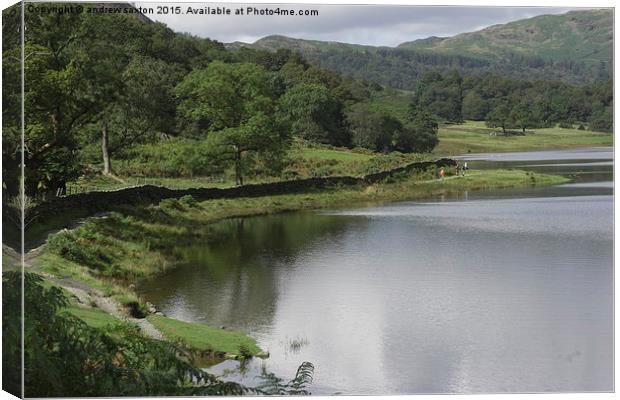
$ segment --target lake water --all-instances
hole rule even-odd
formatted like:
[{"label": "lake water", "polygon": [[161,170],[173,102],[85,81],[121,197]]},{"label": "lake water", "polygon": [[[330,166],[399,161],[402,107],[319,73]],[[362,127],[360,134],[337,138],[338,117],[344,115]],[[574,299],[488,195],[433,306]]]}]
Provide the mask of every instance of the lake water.
[{"label": "lake water", "polygon": [[240,369],[237,361],[225,361],[209,371],[248,385],[255,385],[262,368],[289,379],[304,360],[316,365],[312,394],[376,394],[613,391],[613,205],[612,148],[595,149],[503,154],[467,155],[470,168],[516,168],[569,175],[574,182],[551,187],[465,192],[450,197],[388,204],[374,207],[295,213],[223,221],[209,227],[219,240],[187,249],[189,264],[140,285],[141,294],[169,316],[245,331],[271,354],[267,360],[254,359]]}]

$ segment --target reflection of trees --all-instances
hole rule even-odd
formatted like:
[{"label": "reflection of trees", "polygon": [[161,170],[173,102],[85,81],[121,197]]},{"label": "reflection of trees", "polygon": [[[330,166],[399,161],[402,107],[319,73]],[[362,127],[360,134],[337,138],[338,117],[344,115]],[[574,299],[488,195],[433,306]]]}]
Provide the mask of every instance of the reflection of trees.
[{"label": "reflection of trees", "polygon": [[142,285],[147,298],[178,318],[200,320],[217,326],[221,325],[242,330],[256,329],[270,324],[277,305],[279,276],[291,268],[295,260],[305,248],[313,248],[313,241],[332,241],[344,232],[352,217],[320,215],[300,212],[262,217],[241,218],[222,221],[209,227],[211,240],[206,244],[196,245],[183,250],[189,260],[188,264]]}]

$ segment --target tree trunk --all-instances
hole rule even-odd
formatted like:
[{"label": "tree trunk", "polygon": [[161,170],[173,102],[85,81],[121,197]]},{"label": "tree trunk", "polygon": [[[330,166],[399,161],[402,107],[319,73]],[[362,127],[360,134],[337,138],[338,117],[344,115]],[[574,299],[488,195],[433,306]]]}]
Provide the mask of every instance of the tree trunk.
[{"label": "tree trunk", "polygon": [[243,180],[241,168],[241,151],[237,150],[236,152],[235,159],[235,167],[236,185],[239,186],[243,185]]},{"label": "tree trunk", "polygon": [[502,126],[503,133],[507,133],[506,132],[505,126],[502,125]]},{"label": "tree trunk", "polygon": [[102,128],[102,148],[103,170],[103,174],[108,175],[112,173],[111,161],[109,153],[109,136],[107,123],[104,122]]}]

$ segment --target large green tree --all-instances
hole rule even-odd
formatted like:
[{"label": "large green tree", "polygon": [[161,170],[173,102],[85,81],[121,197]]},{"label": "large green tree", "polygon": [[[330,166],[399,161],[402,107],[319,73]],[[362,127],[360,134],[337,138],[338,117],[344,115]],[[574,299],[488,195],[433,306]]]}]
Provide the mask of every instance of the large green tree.
[{"label": "large green tree", "polygon": [[438,124],[436,119],[432,113],[422,109],[414,113],[411,117],[409,123],[405,125],[404,129],[400,130],[396,136],[394,145],[395,149],[401,152],[411,152],[422,153],[431,152],[439,142],[438,136]]},{"label": "large green tree", "polygon": [[179,98],[179,110],[185,117],[203,121],[208,148],[213,149],[205,154],[220,163],[230,163],[234,165],[236,184],[243,185],[243,177],[248,168],[248,159],[256,157],[271,161],[267,164],[274,165],[282,158],[289,143],[286,131],[281,130],[274,117],[275,97],[274,76],[258,65],[249,63],[226,63],[214,61],[206,69],[193,71],[176,87],[176,93]]},{"label": "large green tree", "polygon": [[349,136],[344,124],[343,105],[325,85],[317,83],[300,83],[287,91],[280,99],[278,106],[280,118],[289,128],[293,136],[316,142],[343,146],[349,144]]},{"label": "large green tree", "polygon": [[486,125],[493,128],[500,127],[502,128],[502,132],[505,133],[510,123],[510,109],[507,104],[503,103],[499,103],[487,116]]}]

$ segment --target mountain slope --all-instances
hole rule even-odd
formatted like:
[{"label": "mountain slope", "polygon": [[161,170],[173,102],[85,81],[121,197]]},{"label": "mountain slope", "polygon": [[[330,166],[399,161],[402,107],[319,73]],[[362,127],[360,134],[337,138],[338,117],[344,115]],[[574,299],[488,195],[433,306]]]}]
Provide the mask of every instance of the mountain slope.
[{"label": "mountain slope", "polygon": [[419,74],[429,68],[444,70],[456,69],[465,75],[475,75],[488,72],[519,79],[561,80],[572,83],[583,83],[610,78],[612,69],[613,14],[610,9],[572,12],[560,15],[546,15],[494,26],[475,32],[462,34],[447,38],[432,37],[405,43],[393,48],[299,39],[275,35],[262,38],[251,44],[237,42],[225,45],[233,50],[245,47],[273,51],[280,49],[288,49],[299,52],[312,63],[321,67],[329,68],[358,79],[364,79],[400,89],[412,89]]},{"label": "mountain slope", "polygon": [[402,43],[398,47],[407,49],[431,51],[454,54],[467,54],[504,60],[510,54],[518,54],[530,57],[540,57],[547,60],[561,61],[566,60],[592,62],[611,61],[613,42],[613,9],[601,9],[599,10],[575,11],[559,15],[544,15],[500,25],[495,25],[476,32],[460,34],[450,38],[432,38]]}]

